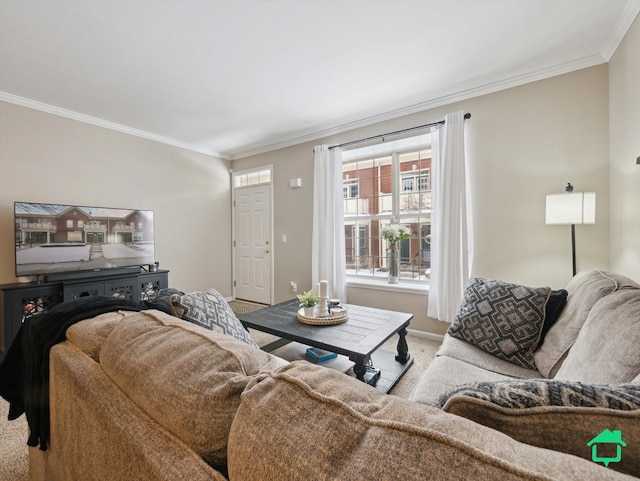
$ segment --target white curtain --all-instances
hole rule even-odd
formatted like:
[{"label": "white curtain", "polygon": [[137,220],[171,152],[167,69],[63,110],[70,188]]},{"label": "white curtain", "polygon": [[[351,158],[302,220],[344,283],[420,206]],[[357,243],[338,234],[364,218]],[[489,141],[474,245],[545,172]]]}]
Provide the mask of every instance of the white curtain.
[{"label": "white curtain", "polygon": [[432,208],[431,231],[431,269],[428,309],[427,316],[450,323],[458,312],[470,274],[473,257],[472,217],[469,201],[471,199],[466,171],[464,128],[464,115],[461,111],[446,115],[444,125],[432,131]]},{"label": "white curtain", "polygon": [[312,287],[322,280],[327,280],[329,284],[329,296],[346,302],[346,273],[342,176],[342,157],[340,148],[329,149],[327,145],[319,145],[314,148],[314,181],[313,204],[312,259]]}]

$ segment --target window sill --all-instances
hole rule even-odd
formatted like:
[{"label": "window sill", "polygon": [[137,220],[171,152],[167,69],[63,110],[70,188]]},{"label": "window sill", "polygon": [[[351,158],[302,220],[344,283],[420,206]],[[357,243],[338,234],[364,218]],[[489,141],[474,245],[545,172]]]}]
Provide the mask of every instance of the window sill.
[{"label": "window sill", "polygon": [[371,279],[347,278],[347,287],[377,290],[398,292],[421,295],[427,295],[429,291],[429,284],[419,284],[412,282],[405,282],[401,281],[397,284],[390,284],[385,281]]}]

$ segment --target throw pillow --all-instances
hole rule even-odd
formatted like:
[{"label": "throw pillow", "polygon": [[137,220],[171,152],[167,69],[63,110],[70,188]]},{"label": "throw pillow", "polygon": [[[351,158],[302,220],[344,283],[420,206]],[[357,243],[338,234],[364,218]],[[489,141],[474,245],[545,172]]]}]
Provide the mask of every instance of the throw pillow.
[{"label": "throw pillow", "polygon": [[545,318],[538,345],[542,345],[543,342],[546,335],[549,330],[558,319],[566,303],[568,292],[565,288],[558,290],[552,290],[545,308]]},{"label": "throw pillow", "polygon": [[457,387],[441,397],[439,402],[445,411],[468,419],[501,432],[523,443],[574,455],[591,461],[593,450],[591,445],[598,435],[606,430],[619,431],[626,445],[621,461],[609,463],[608,467],[624,473],[635,475],[640,471],[640,384],[598,385],[542,379],[530,380],[483,382]]},{"label": "throw pillow", "polygon": [[527,380],[480,382],[460,386],[442,395],[439,401],[439,407],[446,407],[450,400],[457,396],[467,396],[484,400],[505,408],[521,409],[545,406],[566,406],[604,408],[627,411],[640,409],[640,385],[633,384],[601,385],[542,379]]},{"label": "throw pillow", "polygon": [[538,345],[545,316],[545,308],[551,291],[550,287],[533,288],[501,281],[478,278],[472,278],[465,292],[460,310],[449,329],[448,334],[478,347],[498,357],[530,369],[536,369],[533,352]]},{"label": "throw pillow", "polygon": [[172,315],[214,331],[220,332],[234,337],[245,342],[254,347],[258,347],[242,324],[237,318],[226,300],[214,289],[210,289],[204,292],[197,292],[184,295],[175,294],[171,296],[171,301]]}]

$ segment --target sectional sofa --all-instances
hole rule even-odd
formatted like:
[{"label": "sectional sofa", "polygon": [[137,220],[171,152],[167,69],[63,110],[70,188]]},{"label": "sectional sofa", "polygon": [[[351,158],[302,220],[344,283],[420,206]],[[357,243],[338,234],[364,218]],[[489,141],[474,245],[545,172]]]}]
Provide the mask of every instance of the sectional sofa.
[{"label": "sectional sofa", "polygon": [[[32,481],[95,480],[230,480],[234,481],[299,480],[519,480],[625,480],[639,474],[640,424],[638,401],[638,334],[640,318],[640,286],[612,273],[594,271],[578,275],[567,288],[567,303],[541,345],[526,345],[537,368],[524,368],[468,342],[453,332],[446,338],[436,360],[424,374],[410,401],[385,394],[341,373],[302,361],[287,363],[234,336],[213,331],[157,309],[109,312],[74,324],[66,330],[66,339],[50,350],[50,434],[46,451],[30,447],[30,469]],[[608,406],[555,406],[543,400],[545,393],[565,392],[568,398],[575,397],[576,382]],[[607,430],[624,445],[608,445],[596,435]],[[509,408],[509,391],[524,404]],[[495,388],[501,383],[539,383],[537,388],[513,384]],[[623,454],[616,462],[617,451],[603,451],[612,446]],[[562,435],[558,442],[546,439]]]}]

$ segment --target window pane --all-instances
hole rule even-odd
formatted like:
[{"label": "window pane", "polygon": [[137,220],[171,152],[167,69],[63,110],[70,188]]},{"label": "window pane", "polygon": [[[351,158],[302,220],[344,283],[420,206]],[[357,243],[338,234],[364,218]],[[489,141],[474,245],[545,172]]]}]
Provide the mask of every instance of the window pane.
[{"label": "window pane", "polygon": [[390,213],[391,209],[392,178],[391,157],[384,157],[377,159],[369,159],[346,163],[343,167],[343,184],[344,210],[345,216],[375,215],[386,211]]},{"label": "window pane", "polygon": [[379,248],[375,243],[371,235],[372,230],[378,230],[378,221],[356,221],[345,224],[345,248],[347,273],[353,275],[364,275],[368,276],[372,275],[379,266]]},{"label": "window pane", "polygon": [[415,217],[411,218],[403,218],[400,224],[411,234],[410,238],[400,242],[401,269],[400,275],[401,279],[422,280],[427,280],[430,267],[430,221],[425,217]]},{"label": "window pane", "polygon": [[404,192],[409,191],[413,191],[414,189],[414,184],[415,178],[411,176],[411,177],[404,176],[402,180],[402,189]]}]

